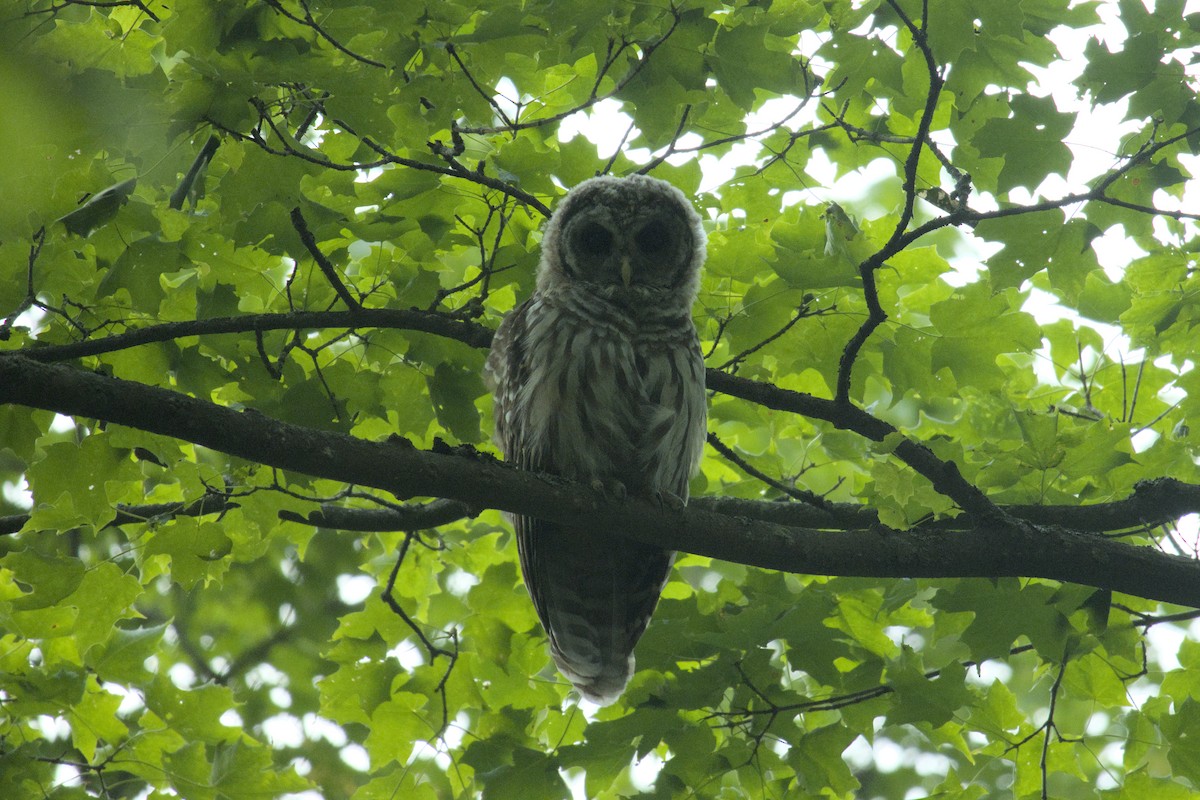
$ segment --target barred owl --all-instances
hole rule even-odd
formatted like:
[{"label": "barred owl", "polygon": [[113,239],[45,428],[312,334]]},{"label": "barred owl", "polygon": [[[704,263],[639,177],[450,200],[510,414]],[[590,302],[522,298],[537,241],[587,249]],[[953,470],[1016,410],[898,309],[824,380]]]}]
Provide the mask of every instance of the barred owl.
[{"label": "barred owl", "polygon": [[[535,293],[503,320],[495,336],[485,371],[495,393],[496,440],[509,462],[632,495],[687,502],[688,481],[698,466],[706,434],[704,365],[691,315],[706,248],[700,217],[678,189],[661,180],[637,175],[625,178],[599,177],[584,181],[567,194],[545,229]],[[633,648],[646,628],[672,564],[675,553],[625,538],[619,529],[596,535],[517,515],[513,520],[524,579],[548,638],[553,661],[586,699],[604,705],[616,701],[633,673]]]}]

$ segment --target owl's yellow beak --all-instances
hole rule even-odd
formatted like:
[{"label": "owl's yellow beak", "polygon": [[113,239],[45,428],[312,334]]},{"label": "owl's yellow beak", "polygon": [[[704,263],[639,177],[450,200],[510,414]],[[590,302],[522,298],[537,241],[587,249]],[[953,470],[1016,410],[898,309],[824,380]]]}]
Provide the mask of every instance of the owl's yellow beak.
[{"label": "owl's yellow beak", "polygon": [[632,266],[628,257],[624,257],[621,262],[620,273],[624,285],[627,289],[630,285],[632,277]]}]

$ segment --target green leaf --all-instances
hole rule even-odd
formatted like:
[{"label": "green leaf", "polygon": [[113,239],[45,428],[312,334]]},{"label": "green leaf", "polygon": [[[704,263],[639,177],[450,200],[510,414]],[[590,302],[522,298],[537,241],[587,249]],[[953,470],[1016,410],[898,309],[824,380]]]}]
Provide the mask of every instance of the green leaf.
[{"label": "green leaf", "polygon": [[934,370],[949,369],[960,386],[972,385],[984,388],[995,387],[1003,382],[1005,375],[997,361],[1001,354],[1033,351],[1041,342],[1040,330],[1032,317],[1024,312],[1011,310],[1008,299],[1001,295],[991,296],[980,283],[965,287],[957,296],[933,305],[929,313],[930,321],[938,335],[931,348],[931,365]]},{"label": "green leaf", "polygon": [[214,523],[204,523],[188,518],[176,518],[151,534],[142,554],[143,558],[160,555],[169,557],[171,562],[171,575],[184,589],[190,589],[202,580],[206,584],[221,577],[230,566],[226,558],[232,550],[232,544],[222,527]]},{"label": "green leaf", "polygon": [[117,711],[122,702],[122,697],[101,690],[94,680],[89,680],[89,687],[81,702],[74,706],[70,718],[73,744],[89,762],[95,760],[97,743],[101,741],[121,741],[128,733],[128,727],[117,717]]},{"label": "green leaf", "polygon": [[98,655],[93,652],[88,659],[89,665],[95,669],[98,676],[103,680],[123,682],[139,682],[148,678],[149,672],[145,666],[148,660],[159,651],[159,646],[167,626],[163,624],[132,629],[115,628]]},{"label": "green leaf", "polygon": [[221,744],[216,747],[212,762],[212,787],[218,791],[218,796],[233,797],[268,796],[311,789],[312,784],[291,770],[279,770],[274,766],[269,748],[240,739],[227,744]]},{"label": "green leaf", "polygon": [[1073,125],[1076,117],[1072,114],[1058,111],[1050,98],[1037,98],[1024,93],[1010,99],[1011,115],[1007,118],[994,118],[984,124],[974,142],[982,156],[1004,158],[1004,164],[999,174],[997,188],[1002,194],[1020,185],[1034,191],[1047,174],[1064,175],[1071,161],[1071,152],[1063,142]]},{"label": "green leaf", "polygon": [[895,690],[895,702],[888,712],[888,721],[892,724],[926,723],[934,727],[939,727],[959,716],[959,709],[973,703],[974,697],[964,683],[965,670],[959,663],[943,669],[933,678],[927,677],[916,660],[906,653],[907,657],[888,666],[889,682]]},{"label": "green leaf", "polygon": [[1034,584],[1021,588],[1015,580],[1003,579],[993,582],[979,580],[963,582],[947,591],[940,591],[933,599],[935,606],[946,611],[971,613],[974,618],[961,635],[976,661],[1005,657],[1018,637],[1027,637],[1046,659],[1062,659],[1064,652],[1065,638],[1070,626],[1065,617],[1049,603],[1050,587]]},{"label": "green leaf", "polygon": [[237,741],[242,734],[238,728],[229,726],[221,722],[221,717],[234,707],[233,694],[229,687],[215,686],[204,686],[188,690],[177,688],[165,677],[157,676],[147,688],[146,705],[162,722],[190,741],[197,743],[231,743]]},{"label": "green leaf", "polygon": [[801,62],[791,55],[788,43],[773,35],[767,25],[760,26],[744,22],[732,27],[723,27],[717,30],[710,63],[719,85],[739,107],[748,110],[753,109],[757,91],[786,94],[803,81]]},{"label": "green leaf", "polygon": [[137,178],[129,178],[97,192],[78,208],[61,217],[57,221],[62,223],[70,233],[85,237],[97,228],[106,224],[114,218],[122,205],[126,202],[136,186]]},{"label": "green leaf", "polygon": [[437,365],[428,381],[429,395],[440,423],[461,442],[477,442],[481,440],[480,415],[474,404],[474,400],[486,392],[480,371],[444,362]]},{"label": "green leaf", "polygon": [[135,618],[141,616],[132,605],[141,593],[141,586],[138,580],[111,563],[101,563],[86,572],[76,590],[62,602],[68,607],[74,607],[79,611],[73,635],[80,652],[84,654],[93,646],[107,642],[114,632],[114,625],[121,620]]}]

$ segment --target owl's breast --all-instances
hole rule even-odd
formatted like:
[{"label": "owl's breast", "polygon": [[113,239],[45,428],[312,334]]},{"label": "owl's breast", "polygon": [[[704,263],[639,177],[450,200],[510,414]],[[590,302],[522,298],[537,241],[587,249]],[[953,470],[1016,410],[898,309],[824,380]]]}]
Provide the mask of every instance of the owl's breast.
[{"label": "owl's breast", "polygon": [[669,324],[641,319],[616,304],[577,305],[536,297],[529,307],[524,329],[524,367],[509,389],[505,423],[510,433],[505,456],[529,466],[583,481],[617,479],[635,493],[663,489],[685,496],[687,480],[702,448],[704,425],[703,367],[692,323],[686,316]]},{"label": "owl's breast", "polygon": [[587,317],[569,308],[545,303],[531,310],[526,342],[528,367],[510,410],[522,434],[520,447],[535,466],[576,480],[615,479],[637,482],[636,435],[646,392],[639,374],[628,319]]}]

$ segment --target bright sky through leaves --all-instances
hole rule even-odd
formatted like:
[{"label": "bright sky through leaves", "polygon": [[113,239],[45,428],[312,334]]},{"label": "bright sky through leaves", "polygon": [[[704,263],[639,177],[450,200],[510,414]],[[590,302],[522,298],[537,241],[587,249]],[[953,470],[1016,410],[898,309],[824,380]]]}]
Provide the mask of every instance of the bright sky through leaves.
[{"label": "bright sky through leaves", "polygon": [[[397,3],[381,0],[150,0],[115,4],[21,0],[0,23],[0,187],[0,797],[605,798],[1187,798],[1200,788],[1197,515],[1200,511],[1200,270],[1199,2],[929,0],[891,0],[765,3],[524,1]],[[642,168],[680,187],[708,221],[709,259],[695,316],[708,366],[710,444],[688,508],[674,516],[639,497],[606,506],[589,490],[490,462],[491,399],[479,374],[492,330],[532,290],[543,221],[567,189],[599,171],[625,176]],[[684,550],[637,656],[639,670],[617,706],[584,707],[554,672],[521,579],[505,511],[549,517],[583,534],[603,524]]]}]

